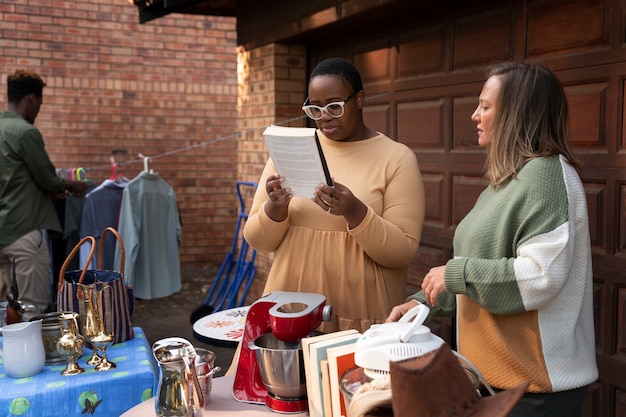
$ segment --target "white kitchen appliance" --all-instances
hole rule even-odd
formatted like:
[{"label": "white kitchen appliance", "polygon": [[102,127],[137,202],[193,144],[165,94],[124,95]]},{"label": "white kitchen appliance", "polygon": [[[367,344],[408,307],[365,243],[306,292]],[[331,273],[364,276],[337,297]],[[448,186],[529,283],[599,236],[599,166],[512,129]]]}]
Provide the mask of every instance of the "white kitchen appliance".
[{"label": "white kitchen appliance", "polygon": [[356,342],[355,353],[355,364],[363,368],[366,375],[373,379],[389,373],[389,362],[401,360],[423,355],[428,352],[435,350],[445,343],[443,339],[433,334],[429,328],[423,324],[429,313],[429,308],[422,304],[418,305],[410,310],[397,322],[372,325]]},{"label": "white kitchen appliance", "polygon": [[[439,348],[445,341],[432,333],[430,329],[423,324],[429,313],[429,308],[421,303],[409,310],[398,322],[373,325],[357,340],[355,348],[355,364],[363,369],[364,374],[372,380],[389,374],[390,370],[389,365],[391,361],[398,361],[423,355]],[[470,361],[454,350],[452,350],[477,390],[481,382],[491,395],[496,395],[479,370]]]}]

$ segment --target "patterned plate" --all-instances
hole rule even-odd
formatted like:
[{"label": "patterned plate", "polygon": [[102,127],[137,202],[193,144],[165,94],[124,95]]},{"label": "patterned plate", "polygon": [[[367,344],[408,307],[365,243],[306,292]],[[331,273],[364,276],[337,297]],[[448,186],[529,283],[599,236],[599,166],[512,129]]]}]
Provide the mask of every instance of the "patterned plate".
[{"label": "patterned plate", "polygon": [[193,331],[202,336],[211,339],[232,342],[238,342],[242,339],[246,316],[250,306],[245,306],[219,311],[201,318],[193,324]]}]

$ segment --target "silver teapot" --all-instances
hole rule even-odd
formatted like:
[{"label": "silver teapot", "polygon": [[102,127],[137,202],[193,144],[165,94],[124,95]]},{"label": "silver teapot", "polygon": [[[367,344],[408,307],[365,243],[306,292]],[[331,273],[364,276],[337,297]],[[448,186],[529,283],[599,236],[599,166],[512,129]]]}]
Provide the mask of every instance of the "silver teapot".
[{"label": "silver teapot", "polygon": [[159,365],[159,379],[155,401],[155,407],[156,415],[160,417],[180,416],[193,417],[195,409],[200,409],[204,407],[204,395],[197,376],[195,363],[197,355],[195,349],[191,343],[185,339],[177,337],[170,337],[155,342],[152,347],[154,356]]}]

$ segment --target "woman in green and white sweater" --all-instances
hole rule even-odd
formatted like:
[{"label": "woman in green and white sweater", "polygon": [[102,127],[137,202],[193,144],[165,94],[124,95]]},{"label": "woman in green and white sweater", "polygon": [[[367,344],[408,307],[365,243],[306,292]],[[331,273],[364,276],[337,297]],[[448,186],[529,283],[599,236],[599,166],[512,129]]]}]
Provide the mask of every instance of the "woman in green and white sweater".
[{"label": "woman in green and white sweater", "polygon": [[457,350],[478,368],[493,388],[509,389],[524,381],[531,381],[527,391],[510,416],[580,416],[588,386],[597,379],[592,301],[592,273],[590,240],[585,192],[577,171],[579,167],[567,144],[567,102],[562,86],[551,71],[538,65],[526,63],[504,63],[493,66],[489,72],[472,119],[477,125],[479,145],[487,149],[486,175],[490,182],[466,217],[458,224],[453,241],[454,257],[444,265],[432,268],[424,278],[421,291],[410,297],[407,303],[394,307],[387,321],[396,321],[417,302],[427,304],[431,309],[431,316],[457,311]]}]

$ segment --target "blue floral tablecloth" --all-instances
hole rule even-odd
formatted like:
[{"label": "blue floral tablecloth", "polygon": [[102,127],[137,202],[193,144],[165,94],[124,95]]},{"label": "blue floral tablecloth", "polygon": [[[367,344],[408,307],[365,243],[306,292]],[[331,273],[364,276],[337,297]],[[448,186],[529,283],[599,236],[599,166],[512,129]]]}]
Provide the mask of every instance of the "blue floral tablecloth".
[{"label": "blue floral tablecloth", "polygon": [[135,338],[129,341],[112,345],[107,351],[107,357],[118,366],[108,371],[96,372],[91,365],[85,364],[93,352],[87,348],[78,363],[86,371],[78,375],[62,376],[61,371],[65,368],[65,364],[46,366],[42,372],[32,377],[24,378],[10,378],[4,372],[4,367],[0,363],[0,416],[47,417],[72,416],[88,416],[117,417],[132,407],[153,396],[156,389],[158,369],[149,344],[142,329],[134,327]]}]

